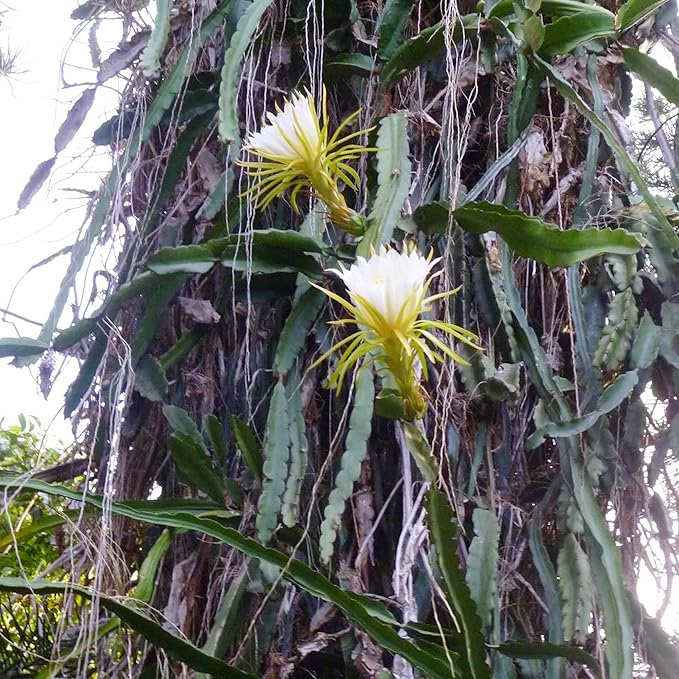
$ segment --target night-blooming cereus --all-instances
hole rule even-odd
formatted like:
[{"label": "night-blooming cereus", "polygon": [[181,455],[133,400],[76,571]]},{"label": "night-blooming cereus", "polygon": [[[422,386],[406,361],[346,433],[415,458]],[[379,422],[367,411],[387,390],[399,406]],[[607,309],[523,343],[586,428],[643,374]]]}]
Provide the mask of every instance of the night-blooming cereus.
[{"label": "night-blooming cereus", "polygon": [[350,268],[329,269],[343,280],[349,294],[350,302],[331,291],[315,286],[341,305],[351,314],[351,318],[330,322],[337,325],[356,324],[358,329],[335,345],[310,367],[314,368],[339,349],[343,351],[329,382],[340,390],[348,370],[359,361],[370,361],[387,369],[393,378],[403,399],[407,419],[417,419],[423,415],[426,405],[426,398],[417,373],[417,363],[421,365],[423,375],[427,378],[427,362],[443,364],[445,355],[457,363],[466,364],[464,359],[433,333],[440,331],[476,349],[477,336],[461,327],[441,321],[420,318],[421,314],[430,310],[432,302],[453,295],[457,289],[428,296],[432,281],[443,272],[431,272],[441,258],[423,257],[412,247],[400,252],[383,246],[367,260],[360,256]]},{"label": "night-blooming cereus", "polygon": [[370,130],[362,130],[340,137],[341,132],[359,115],[358,111],[346,118],[330,138],[325,89],[324,89],[320,120],[311,93],[293,92],[282,108],[276,106],[276,113],[269,112],[261,130],[250,134],[244,146],[244,152],[259,159],[238,161],[255,181],[245,194],[254,194],[258,207],[265,208],[275,199],[290,190],[290,200],[295,211],[299,212],[297,201],[299,192],[305,190],[321,199],[327,208],[331,221],[349,233],[360,234],[366,229],[365,219],[349,208],[337,185],[339,180],[356,191],[360,181],[357,173],[348,163],[371,149],[349,142]]}]

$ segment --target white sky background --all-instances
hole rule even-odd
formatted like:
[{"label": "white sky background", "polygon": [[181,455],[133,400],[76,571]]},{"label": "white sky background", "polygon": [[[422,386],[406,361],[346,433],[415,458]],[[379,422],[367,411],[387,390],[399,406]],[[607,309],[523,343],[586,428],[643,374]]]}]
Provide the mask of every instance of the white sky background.
[{"label": "white sky background", "polygon": [[[79,24],[69,18],[78,0],[5,0],[11,10],[4,16],[4,29],[0,34],[0,45],[20,50],[20,69],[24,71],[9,82],[0,79],[0,308],[10,310],[41,323],[46,319],[68,262],[68,255],[57,258],[49,264],[27,274],[30,267],[73,242],[83,222],[87,199],[64,188],[97,189],[100,184],[100,177],[111,168],[111,159],[107,148],[92,149],[92,131],[115,112],[119,99],[110,82],[99,88],[95,104],[84,126],[57,161],[56,172],[26,210],[15,216],[16,202],[23,187],[37,165],[52,156],[54,136],[72,103],[94,79],[86,31],[72,38]],[[54,438],[70,441],[70,427],[61,414],[64,393],[74,376],[74,364],[58,379],[48,401],[41,395],[35,378],[37,368],[19,370],[10,366],[8,359],[0,359],[0,419],[11,425],[20,413],[38,416]],[[40,327],[7,317],[3,323],[0,311],[0,338],[20,335],[35,337]],[[118,27],[113,22],[99,30],[100,45],[104,52],[115,47],[120,37]],[[651,614],[657,606],[657,593],[652,580],[644,580],[639,585],[640,598]],[[668,630],[679,631],[679,616],[672,606],[662,621]],[[82,87],[62,88],[60,71],[63,62],[66,81]],[[71,322],[68,307],[60,327]]]},{"label": "white sky background", "polygon": [[[3,17],[4,30],[0,34],[0,44],[19,50],[19,73],[9,81],[0,78],[0,252],[0,307],[42,323],[47,318],[70,255],[62,256],[28,274],[30,267],[74,242],[85,216],[86,197],[63,189],[74,188],[93,190],[101,185],[100,175],[111,167],[110,155],[105,147],[93,148],[90,140],[93,131],[115,111],[119,95],[111,89],[112,81],[100,87],[92,111],[75,139],[59,156],[54,174],[27,209],[16,215],[16,201],[36,166],[53,155],[54,136],[73,102],[94,79],[86,31],[72,37],[79,23],[70,19],[70,14],[77,6],[77,0],[4,0],[9,10]],[[73,376],[74,365],[56,383],[49,400],[45,401],[36,382],[37,367],[20,369],[9,366],[9,360],[0,358],[0,416],[8,424],[14,423],[19,413],[38,416],[45,427],[54,420],[49,432],[63,439],[69,439],[69,427],[60,413],[64,392]],[[0,313],[0,336],[37,336],[39,326],[26,323]],[[99,43],[104,52],[117,44],[120,36],[113,21],[99,31]],[[72,318],[67,307],[60,327],[69,324]],[[62,62],[65,82],[75,87],[63,87],[60,70]],[[104,43],[102,35],[111,38]]]}]

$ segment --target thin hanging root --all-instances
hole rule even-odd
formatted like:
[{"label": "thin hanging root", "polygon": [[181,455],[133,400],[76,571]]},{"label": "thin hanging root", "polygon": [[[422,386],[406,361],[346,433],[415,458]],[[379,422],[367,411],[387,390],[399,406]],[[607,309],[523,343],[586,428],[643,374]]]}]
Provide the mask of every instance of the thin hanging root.
[{"label": "thin hanging root", "polygon": [[[454,204],[461,185],[461,175],[462,163],[472,131],[473,115],[473,106],[478,96],[478,68],[480,55],[479,48],[474,49],[473,44],[465,39],[455,41],[453,33],[460,16],[456,1],[444,0],[442,10],[446,26],[445,33],[447,78],[445,87],[442,119],[444,123],[439,146],[447,184],[446,189],[450,202]],[[447,446],[446,432],[449,423],[457,418],[456,409],[459,399],[452,379],[446,379],[436,390],[437,397],[434,402],[434,427],[432,443],[441,447]],[[465,92],[459,85],[461,73],[471,61],[474,65],[474,79],[472,87]],[[453,248],[464,246],[448,237],[445,243],[445,249],[442,254],[444,263],[453,257]],[[444,266],[440,289],[453,289],[460,281],[451,280],[448,266]],[[445,483],[449,497],[454,500],[454,483],[441,477],[441,481]],[[451,307],[447,304],[445,322],[462,321],[449,317]],[[463,113],[459,107],[460,96],[466,99]],[[465,259],[456,253],[455,260],[459,262]],[[453,500],[452,507],[457,506]]]}]

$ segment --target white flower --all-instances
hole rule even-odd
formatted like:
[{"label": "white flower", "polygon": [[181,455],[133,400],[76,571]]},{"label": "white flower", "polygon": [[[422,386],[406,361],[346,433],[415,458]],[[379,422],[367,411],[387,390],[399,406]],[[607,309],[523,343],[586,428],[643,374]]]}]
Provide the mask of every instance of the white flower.
[{"label": "white flower", "polygon": [[297,91],[291,95],[291,100],[285,102],[283,109],[278,108],[276,114],[269,112],[267,116],[268,124],[264,125],[260,131],[252,133],[246,142],[245,149],[261,157],[282,162],[286,161],[293,162],[301,158],[313,163],[322,145],[322,133],[311,95],[305,96]]},{"label": "white flower", "polygon": [[356,191],[361,181],[356,171],[349,163],[370,149],[351,141],[370,130],[360,130],[341,137],[342,131],[358,116],[360,110],[347,117],[330,137],[325,89],[319,114],[310,93],[293,92],[282,108],[276,106],[276,113],[269,112],[261,130],[250,134],[243,149],[251,159],[237,161],[255,181],[243,195],[252,194],[259,209],[264,209],[275,199],[289,192],[292,206],[298,212],[297,198],[300,192],[320,198],[327,208],[331,220],[346,231],[360,235],[365,230],[366,222],[349,207],[338,186],[339,181]]},{"label": "white flower", "polygon": [[355,324],[359,329],[338,342],[312,365],[311,369],[342,348],[342,354],[329,381],[339,390],[349,369],[359,363],[377,361],[391,373],[405,404],[406,417],[410,419],[422,416],[426,403],[417,372],[417,362],[427,377],[427,363],[443,363],[445,355],[457,362],[465,364],[465,360],[434,333],[443,333],[476,349],[477,336],[461,327],[438,320],[421,319],[419,315],[429,310],[431,303],[454,294],[456,289],[432,295],[427,295],[432,282],[440,273],[430,273],[441,258],[423,257],[412,247],[401,252],[381,246],[380,251],[367,260],[361,257],[348,269],[343,268],[328,270],[341,277],[349,292],[350,302],[330,290],[312,284],[346,309],[352,317],[330,322],[335,325]]},{"label": "white flower", "polygon": [[[379,252],[368,259],[358,256],[356,262],[349,269],[329,270],[341,277],[347,288],[351,299],[361,318],[375,321],[378,315],[384,332],[388,328],[407,332],[421,312],[425,310],[425,295],[428,287],[431,269],[441,260],[422,257],[415,249],[408,252],[400,253],[393,249],[388,249],[382,246]],[[376,324],[367,322],[371,326]]]}]

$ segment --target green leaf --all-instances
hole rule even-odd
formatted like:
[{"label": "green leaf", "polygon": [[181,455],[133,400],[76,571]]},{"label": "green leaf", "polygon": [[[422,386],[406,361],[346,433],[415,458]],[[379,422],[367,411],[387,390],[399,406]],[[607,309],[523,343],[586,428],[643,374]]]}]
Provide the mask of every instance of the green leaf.
[{"label": "green leaf", "polygon": [[627,0],[618,11],[616,19],[616,25],[620,31],[625,31],[641,21],[666,3],[669,0]]},{"label": "green leaf", "polygon": [[631,392],[638,383],[638,374],[637,370],[632,370],[618,376],[602,393],[598,398],[596,408],[600,413],[604,414],[609,412],[616,408],[629,396]]},{"label": "green leaf", "polygon": [[[185,127],[184,131],[178,138],[175,146],[169,157],[168,164],[173,166],[169,173],[165,171],[159,194],[166,200],[171,192],[170,186],[174,183],[170,177],[179,175],[178,168],[180,160],[200,134],[210,132],[210,124],[218,109],[218,94],[204,87],[196,86],[196,80],[186,82],[186,89],[178,95],[175,104],[163,115],[159,127]],[[179,153],[174,153],[181,146]]]},{"label": "green leaf", "polygon": [[661,305],[661,319],[662,323],[659,352],[660,356],[676,369],[679,369],[679,304],[667,301]]},{"label": "green leaf", "polygon": [[601,667],[599,661],[594,657],[585,651],[579,648],[565,645],[541,642],[506,642],[497,646],[498,652],[511,658],[544,659],[554,657],[560,657],[586,665],[593,671],[598,679],[602,679]]},{"label": "green leaf", "polygon": [[282,505],[286,484],[290,454],[289,422],[288,411],[289,406],[285,388],[282,382],[277,382],[274,389],[269,408],[264,445],[264,461],[262,466],[263,478],[262,488],[257,507],[256,527],[258,540],[264,544],[269,542],[277,526]]},{"label": "green leaf", "polygon": [[[112,513],[149,523],[196,531],[212,536],[247,555],[280,569],[283,578],[295,584],[305,591],[326,601],[333,603],[385,650],[401,656],[421,670],[428,679],[451,679],[451,669],[437,658],[399,635],[385,620],[393,620],[393,616],[389,616],[373,601],[365,597],[345,591],[333,584],[325,577],[305,564],[273,549],[264,546],[235,529],[226,527],[214,520],[200,517],[184,512],[169,513],[148,511],[129,507],[124,503],[114,502],[110,503]],[[0,487],[29,489],[91,504],[101,509],[104,505],[102,497],[35,480],[6,475],[0,477]]]},{"label": "green leaf", "polygon": [[562,621],[564,640],[573,640],[580,644],[584,644],[588,634],[593,605],[592,575],[590,571],[588,558],[574,535],[570,532],[566,537],[558,556],[558,571],[559,585],[562,601]]},{"label": "green leaf", "polygon": [[633,285],[638,272],[638,265],[636,255],[627,255],[607,254],[605,258],[605,268],[616,288],[621,291]]},{"label": "green leaf", "polygon": [[225,486],[220,478],[214,471],[208,457],[194,441],[190,436],[176,432],[168,438],[168,446],[174,462],[182,476],[196,488],[202,491],[215,501],[224,503],[226,492]]},{"label": "green leaf", "polygon": [[275,232],[271,231],[261,236],[272,236],[267,238],[263,237],[255,238],[254,236],[260,232],[253,232],[253,244],[251,252],[249,252],[244,239],[240,244],[227,245],[220,254],[221,264],[236,271],[262,274],[287,272],[304,274],[312,278],[320,278],[323,270],[317,260],[305,250],[304,242],[314,242],[298,234],[299,238],[284,238],[284,234],[292,234],[296,232]]},{"label": "green leaf", "polygon": [[165,353],[161,355],[160,360],[161,367],[166,371],[168,371],[185,359],[188,355],[198,344],[204,333],[203,329],[195,329],[182,335]]},{"label": "green leaf", "polygon": [[[324,246],[313,238],[291,230],[268,229],[253,231],[207,241],[201,244],[161,248],[147,263],[148,269],[158,274],[171,274],[179,272],[195,274],[207,273],[217,261],[235,270],[256,273],[299,272],[318,277],[322,271],[317,261],[308,253],[319,254],[325,252]],[[251,253],[248,241],[253,245]]]},{"label": "green leaf", "polygon": [[169,34],[172,4],[172,0],[156,0],[156,13],[150,37],[145,49],[142,54],[139,65],[144,75],[148,78],[154,78],[159,74],[160,68],[160,59],[165,48]]},{"label": "green leaf", "polygon": [[257,479],[261,482],[262,478],[263,456],[262,458],[261,446],[252,428],[235,416],[231,415],[229,420],[231,428],[235,436],[236,442],[246,464],[253,475]]},{"label": "green leaf", "polygon": [[38,356],[44,353],[49,347],[45,342],[27,337],[19,337],[15,338],[0,338],[0,358],[13,357],[19,357]]},{"label": "green leaf", "polygon": [[106,353],[108,345],[108,336],[101,330],[97,328],[94,341],[89,348],[87,356],[80,369],[78,375],[66,391],[64,403],[64,417],[68,418],[80,404],[81,400],[93,384],[95,376]]},{"label": "green leaf", "polygon": [[173,430],[175,430],[189,437],[195,445],[199,447],[206,456],[208,451],[198,428],[196,424],[186,411],[176,406],[166,404],[163,408],[163,413]]},{"label": "green leaf", "polygon": [[493,401],[502,402],[515,402],[519,395],[520,379],[520,365],[504,363],[497,367],[493,358],[484,353],[477,353],[472,356],[470,351],[468,356],[465,352],[465,358],[469,361],[469,366],[458,366],[467,392],[476,397],[485,397]]},{"label": "green leaf", "polygon": [[517,29],[517,35],[521,35],[521,51],[528,47],[528,51],[538,51],[541,47],[543,43],[545,32],[545,28],[541,16],[533,14],[520,23],[520,33]]},{"label": "green leaf", "polygon": [[109,297],[93,316],[79,321],[59,334],[55,339],[53,344],[55,351],[61,351],[71,346],[81,339],[94,331],[97,325],[97,319],[105,315],[110,317],[128,301],[136,299],[156,289],[163,278],[151,272],[142,272],[136,276],[129,282],[122,285]]},{"label": "green leaf", "polygon": [[133,110],[124,109],[121,113],[114,115],[101,124],[93,133],[92,137],[92,141],[95,146],[109,146],[115,143],[120,139],[127,139],[131,132],[135,123],[135,116]]},{"label": "green leaf", "polygon": [[646,453],[644,441],[646,430],[648,413],[642,400],[631,401],[625,411],[624,418],[625,426],[621,449],[622,460],[628,470],[633,473],[638,470],[643,462]]},{"label": "green leaf", "polygon": [[595,366],[604,368],[608,370],[614,370],[624,361],[631,345],[632,336],[636,328],[638,317],[638,310],[632,289],[628,288],[614,296],[609,306],[607,322],[594,354],[593,361]]},{"label": "green leaf", "polygon": [[289,379],[286,388],[287,397],[289,405],[289,437],[290,447],[289,466],[282,506],[281,514],[284,525],[291,528],[297,525],[297,517],[300,494],[308,462],[308,444],[306,436],[304,417],[302,412],[301,383],[299,379]]},{"label": "green leaf", "polygon": [[203,22],[198,31],[185,41],[185,46],[170,72],[164,76],[158,89],[156,96],[149,106],[139,135],[135,132],[127,144],[135,148],[132,152],[136,153],[140,141],[147,141],[154,130],[161,121],[166,112],[173,106],[179,93],[184,85],[186,78],[192,71],[193,65],[198,54],[207,40],[222,24],[227,13],[231,8],[233,0],[223,0]]},{"label": "green leaf", "polygon": [[242,492],[240,488],[233,480],[222,480],[214,470],[207,447],[201,434],[196,424],[184,410],[175,406],[165,405],[162,411],[171,427],[176,431],[170,437],[168,441],[169,450],[180,473],[194,486],[223,506],[226,495],[230,495],[234,501],[239,502],[242,498]]},{"label": "green leaf", "polygon": [[[528,319],[522,304],[522,296],[517,286],[513,273],[512,253],[502,240],[499,247],[501,269],[496,271],[489,267],[495,298],[507,308],[502,318],[509,336],[513,337],[515,349],[515,360],[523,360],[528,375],[538,394],[548,406],[550,419],[570,419],[572,415],[568,403],[555,379],[546,353]],[[548,488],[543,498],[536,505],[528,524],[529,543],[535,567],[540,579],[549,611],[545,621],[546,633],[550,641],[557,642],[562,640],[560,599],[552,560],[544,544],[541,532],[545,519],[540,518],[553,510],[559,486],[555,480]],[[560,679],[564,670],[564,663],[557,658],[548,663],[548,679]]]},{"label": "green leaf", "polygon": [[[633,661],[632,657],[633,639],[628,600],[624,588],[620,558],[606,521],[600,511],[589,480],[585,480],[576,439],[572,437],[558,440],[562,470],[576,498],[578,507],[586,526],[588,538],[592,540],[592,547],[589,551],[599,603],[603,611],[604,625],[607,631],[605,653],[609,663],[611,676],[632,677]],[[502,242],[500,249],[502,268],[504,272],[506,299],[514,317],[513,328],[519,349],[537,392],[546,403],[549,417],[553,419],[569,419],[571,415],[569,405],[555,382],[546,354],[528,320],[521,304],[520,294],[513,279],[511,261],[508,249]],[[552,599],[549,569],[549,561],[540,576]],[[557,616],[550,616],[550,637],[557,638],[551,628]],[[556,611],[560,610],[558,598],[549,605]],[[538,547],[539,556],[540,539],[533,539],[533,545]],[[540,527],[533,524],[535,532],[539,532]],[[558,635],[562,634],[559,620]]]},{"label": "green leaf", "polygon": [[[75,283],[76,277],[92,247],[99,236],[104,225],[110,204],[110,195],[114,194],[119,178],[118,171],[115,167],[105,181],[84,236],[73,245],[71,252],[71,259],[58,290],[51,310],[39,333],[38,339],[44,342],[49,342],[52,338],[62,314],[72,288]],[[31,359],[27,357],[21,362],[22,366],[28,365],[34,361],[35,357]]]},{"label": "green leaf", "polygon": [[411,164],[409,158],[409,145],[405,112],[397,111],[382,119],[377,136],[377,178],[378,188],[369,218],[370,225],[357,248],[357,255],[367,258],[371,256],[371,247],[376,249],[390,241],[404,202],[408,195],[411,179]]},{"label": "green leaf", "polygon": [[184,286],[188,278],[187,273],[175,273],[161,278],[158,285],[146,298],[144,311],[135,330],[134,339],[131,343],[131,362],[135,369],[139,360],[148,350],[160,326],[167,314],[171,302]]},{"label": "green leaf", "polygon": [[[560,17],[585,12],[598,13],[607,15],[613,19],[614,14],[601,5],[593,4],[589,4],[580,0],[543,0],[539,4],[540,10],[546,15]],[[487,17],[506,17],[515,12],[517,6],[513,0],[501,0],[494,4],[487,13]]]},{"label": "green leaf", "polygon": [[[536,430],[526,441],[525,444],[527,450],[533,450],[544,442],[545,438],[560,438],[571,437],[583,433],[592,427],[601,418],[601,412],[595,411],[582,416],[556,422],[548,420],[540,426],[536,426]],[[536,416],[536,425],[538,424]]]},{"label": "green leaf", "polygon": [[87,0],[71,12],[70,18],[73,20],[80,21],[90,19],[99,11],[103,9],[101,0]]},{"label": "green leaf", "polygon": [[[231,580],[228,589],[224,595],[220,608],[215,617],[206,641],[202,649],[206,653],[214,657],[223,657],[236,635],[242,613],[241,604],[248,582],[248,562],[241,564],[240,571]],[[203,674],[197,674],[195,679],[211,679],[209,675]]]},{"label": "green leaf", "polygon": [[[15,544],[19,545],[35,536],[47,531],[53,533],[54,529],[67,523],[77,521],[81,515],[81,510],[70,510],[61,514],[50,514],[33,520],[19,530],[4,530],[0,532],[0,550],[5,550],[6,548]],[[3,523],[6,523],[7,515],[5,515]]]},{"label": "green leaf", "polygon": [[330,494],[324,512],[324,518],[320,528],[319,544],[322,563],[328,564],[333,556],[334,544],[347,501],[353,492],[354,485],[360,476],[361,466],[367,454],[367,445],[372,429],[372,421],[375,393],[373,376],[370,368],[363,368],[358,371],[355,386],[355,395],[349,422],[349,430],[346,438],[345,449],[341,459],[340,470],[335,480],[335,485]]},{"label": "green leaf", "polygon": [[[393,85],[408,73],[427,61],[442,55],[445,50],[445,39],[444,24],[441,22],[421,31],[418,35],[402,44],[384,66],[380,78],[380,86],[385,89]],[[451,28],[453,41],[456,42],[470,38],[477,33],[480,17],[476,14],[469,14],[460,18]]]},{"label": "green leaf", "polygon": [[229,169],[223,173],[214,185],[205,201],[196,215],[197,219],[203,221],[212,221],[220,211],[224,208],[226,197],[232,186],[234,178],[233,172]]},{"label": "green leaf", "polygon": [[671,103],[679,106],[679,81],[671,71],[661,65],[654,59],[648,55],[634,48],[623,46],[623,57],[626,65],[639,76],[646,83],[657,90]]},{"label": "green leaf", "polygon": [[464,634],[466,655],[470,671],[470,679],[490,679],[490,669],[486,663],[484,638],[482,632],[482,625],[459,563],[457,555],[457,534],[455,522],[451,508],[445,496],[433,486],[427,493],[427,514],[432,543],[435,547],[440,570],[444,580],[450,604],[455,612]]},{"label": "green leaf", "polygon": [[262,229],[230,237],[229,242],[232,244],[239,244],[243,247],[245,238],[251,238],[255,249],[262,246],[266,246],[275,249],[284,250],[289,253],[295,253],[299,252],[321,254],[326,252],[326,247],[314,237],[289,229]]},{"label": "green leaf", "polygon": [[[224,679],[254,679],[252,675],[243,672],[205,653],[192,644],[165,630],[162,626],[135,607],[129,600],[124,602],[97,592],[96,600],[105,608],[116,615],[124,622],[141,635],[151,644],[163,650],[171,657],[186,664],[191,668],[198,671],[209,672]],[[22,578],[0,577],[0,590],[32,595],[65,594],[75,592],[87,598],[93,598],[93,593],[84,587],[71,583],[63,583],[44,580],[26,580]]]},{"label": "green leaf", "polygon": [[472,598],[476,605],[476,609],[484,629],[490,628],[498,594],[497,589],[497,569],[499,557],[499,533],[497,519],[493,512],[478,507],[473,510],[472,518],[475,535],[470,545],[466,576],[466,582]]},{"label": "green leaf", "polygon": [[274,363],[275,370],[281,374],[286,374],[292,367],[307,339],[309,332],[325,302],[326,296],[315,288],[309,288],[296,301],[284,325],[278,343]]},{"label": "green leaf", "polygon": [[[618,407],[629,395],[638,382],[638,375],[636,370],[632,370],[617,377],[601,394],[593,411],[576,418],[554,422],[545,417],[543,409],[537,410],[535,418],[536,430],[526,441],[526,450],[531,450],[542,444],[545,438],[561,438],[575,436],[585,432],[595,425],[603,415]],[[542,417],[542,421],[538,422],[538,412]]]},{"label": "green leaf", "polygon": [[203,417],[203,430],[209,439],[219,461],[222,465],[226,460],[227,454],[226,437],[223,426],[217,417],[211,413],[206,413]]},{"label": "green leaf", "polygon": [[438,471],[437,464],[432,452],[431,447],[422,432],[417,422],[406,421],[400,423],[408,449],[420,472],[425,481],[432,481],[436,478]]},{"label": "green leaf", "polygon": [[181,273],[200,274],[205,273],[213,267],[217,260],[210,248],[204,245],[186,245],[181,246],[161,248],[157,253],[150,258],[146,264],[147,268],[154,273],[162,275]]},{"label": "green leaf", "polygon": [[161,562],[165,554],[171,545],[173,536],[170,530],[164,529],[158,538],[148,551],[139,569],[137,585],[134,588],[132,594],[135,599],[146,603],[150,603],[154,591],[157,573]]},{"label": "green leaf", "polygon": [[156,402],[162,402],[166,399],[168,387],[168,382],[164,371],[159,361],[154,356],[147,354],[140,361],[135,370],[135,388],[143,397]]},{"label": "green leaf", "polygon": [[189,512],[198,516],[216,516],[215,512],[219,512],[219,515],[223,518],[233,518],[240,515],[239,513],[229,509],[224,509],[224,502],[220,501],[216,502],[207,498],[178,498],[174,497],[160,500],[120,500],[120,504],[131,510],[137,510],[154,514],[175,514],[178,512]]},{"label": "green leaf", "polygon": [[562,17],[545,26],[545,35],[539,52],[546,56],[569,53],[579,46],[591,40],[615,36],[614,16],[595,11],[584,11]]},{"label": "green leaf", "polygon": [[374,413],[380,417],[396,421],[399,420],[404,420],[406,416],[405,404],[401,392],[397,389],[387,387],[383,387],[380,391],[375,400],[374,407]]},{"label": "green leaf", "polygon": [[[542,530],[545,520],[545,515],[552,512],[554,503],[562,486],[562,481],[559,479],[552,482],[540,500],[535,506],[528,520],[527,532],[530,551],[535,569],[539,577],[544,594],[544,600],[550,613],[546,616],[545,625],[548,640],[554,642],[562,640],[562,617],[560,597],[557,579],[552,558],[545,547]],[[562,676],[562,672],[564,663],[557,660],[549,662],[549,678]]]},{"label": "green leaf", "polygon": [[94,318],[86,318],[78,321],[68,328],[60,332],[54,340],[53,347],[55,351],[61,351],[72,346],[83,338],[93,333],[97,326],[97,320]]},{"label": "green leaf", "polygon": [[384,66],[381,73],[380,82],[381,87],[388,88],[404,77],[409,72],[413,70],[423,63],[442,54],[445,48],[444,33],[444,28],[441,22],[422,31],[415,37],[408,40],[398,48]]},{"label": "green leaf", "polygon": [[515,403],[520,395],[521,377],[520,363],[501,363],[488,378],[487,384],[483,387],[485,392],[490,399],[500,402]]},{"label": "green leaf", "polygon": [[633,344],[630,353],[630,363],[634,368],[645,369],[649,367],[657,358],[660,346],[661,334],[661,328],[654,323],[648,311],[645,311],[643,316],[638,326]]},{"label": "green leaf", "polygon": [[387,60],[391,58],[404,41],[404,32],[408,22],[414,5],[413,0],[386,0],[383,8],[379,16],[377,49],[379,58],[383,60]]},{"label": "green leaf", "polygon": [[252,45],[253,37],[262,16],[274,0],[255,0],[248,7],[240,19],[225,53],[221,75],[219,105],[219,136],[224,143],[231,145],[240,140],[240,125],[237,110],[238,92],[240,67],[246,51]]},{"label": "green leaf", "polygon": [[601,413],[595,411],[582,416],[567,420],[556,422],[550,422],[544,427],[544,432],[548,437],[559,438],[574,436],[583,433],[589,429],[600,419]]},{"label": "green leaf", "polygon": [[314,258],[305,254],[297,254],[287,255],[283,252],[268,247],[259,247],[249,259],[246,253],[234,247],[229,248],[223,255],[222,264],[236,271],[247,272],[252,274],[291,273],[301,273],[318,280],[322,275],[322,268]]},{"label": "green leaf", "polygon": [[572,461],[570,465],[571,471],[573,492],[588,532],[587,536],[591,544],[588,550],[597,598],[602,609],[606,639],[605,653],[609,669],[609,676],[631,677],[633,673],[633,658],[634,638],[628,597],[625,588],[621,560],[618,548],[610,532],[608,524],[599,507],[597,499],[579,463]]},{"label": "green leaf", "polygon": [[326,84],[331,84],[339,80],[345,79],[353,75],[356,75],[368,78],[372,75],[374,65],[373,60],[370,56],[359,53],[348,53],[337,55],[325,63],[323,71],[323,79]]},{"label": "green leaf", "polygon": [[[462,229],[477,235],[493,231],[498,233],[515,253],[553,267],[567,267],[575,263],[609,252],[623,254],[632,254],[640,250],[641,244],[637,237],[622,229],[573,229],[561,230],[555,225],[543,222],[540,218],[483,201],[463,205],[453,211],[453,216]],[[416,224],[428,233],[446,233],[448,226],[448,203],[430,203],[417,209],[413,215]]]},{"label": "green leaf", "polygon": [[480,421],[475,435],[470,470],[468,475],[467,488],[467,495],[474,496],[476,492],[477,477],[482,461],[486,455],[488,436],[488,426],[486,422]]},{"label": "green leaf", "polygon": [[661,318],[662,324],[661,328],[659,354],[665,360],[676,369],[679,369],[679,304],[668,301],[664,301],[661,307]]},{"label": "green leaf", "polygon": [[548,357],[527,317],[521,301],[521,296],[515,282],[512,271],[512,259],[511,252],[504,242],[499,242],[501,272],[502,288],[496,294],[496,299],[503,300],[509,312],[509,328],[515,341],[517,352],[526,365],[531,379],[542,399],[549,402],[554,415],[553,419],[570,419],[571,413],[568,404],[555,380]]},{"label": "green leaf", "polygon": [[[147,603],[151,601],[158,569],[164,555],[172,542],[172,532],[165,528],[149,550],[139,569],[137,585],[130,592],[136,601]],[[57,675],[63,676],[63,666],[74,657],[78,657],[85,653],[92,641],[100,639],[119,628],[121,621],[116,615],[112,618],[98,625],[92,638],[86,638],[79,644],[65,655],[52,661],[35,675],[34,679],[54,679]]]},{"label": "green leaf", "polygon": [[155,500],[124,500],[119,503],[129,510],[147,512],[159,516],[164,514],[171,515],[182,512],[188,512],[196,516],[209,516],[230,519],[240,516],[240,512],[224,509],[223,499],[218,502],[207,498],[170,498]]}]

